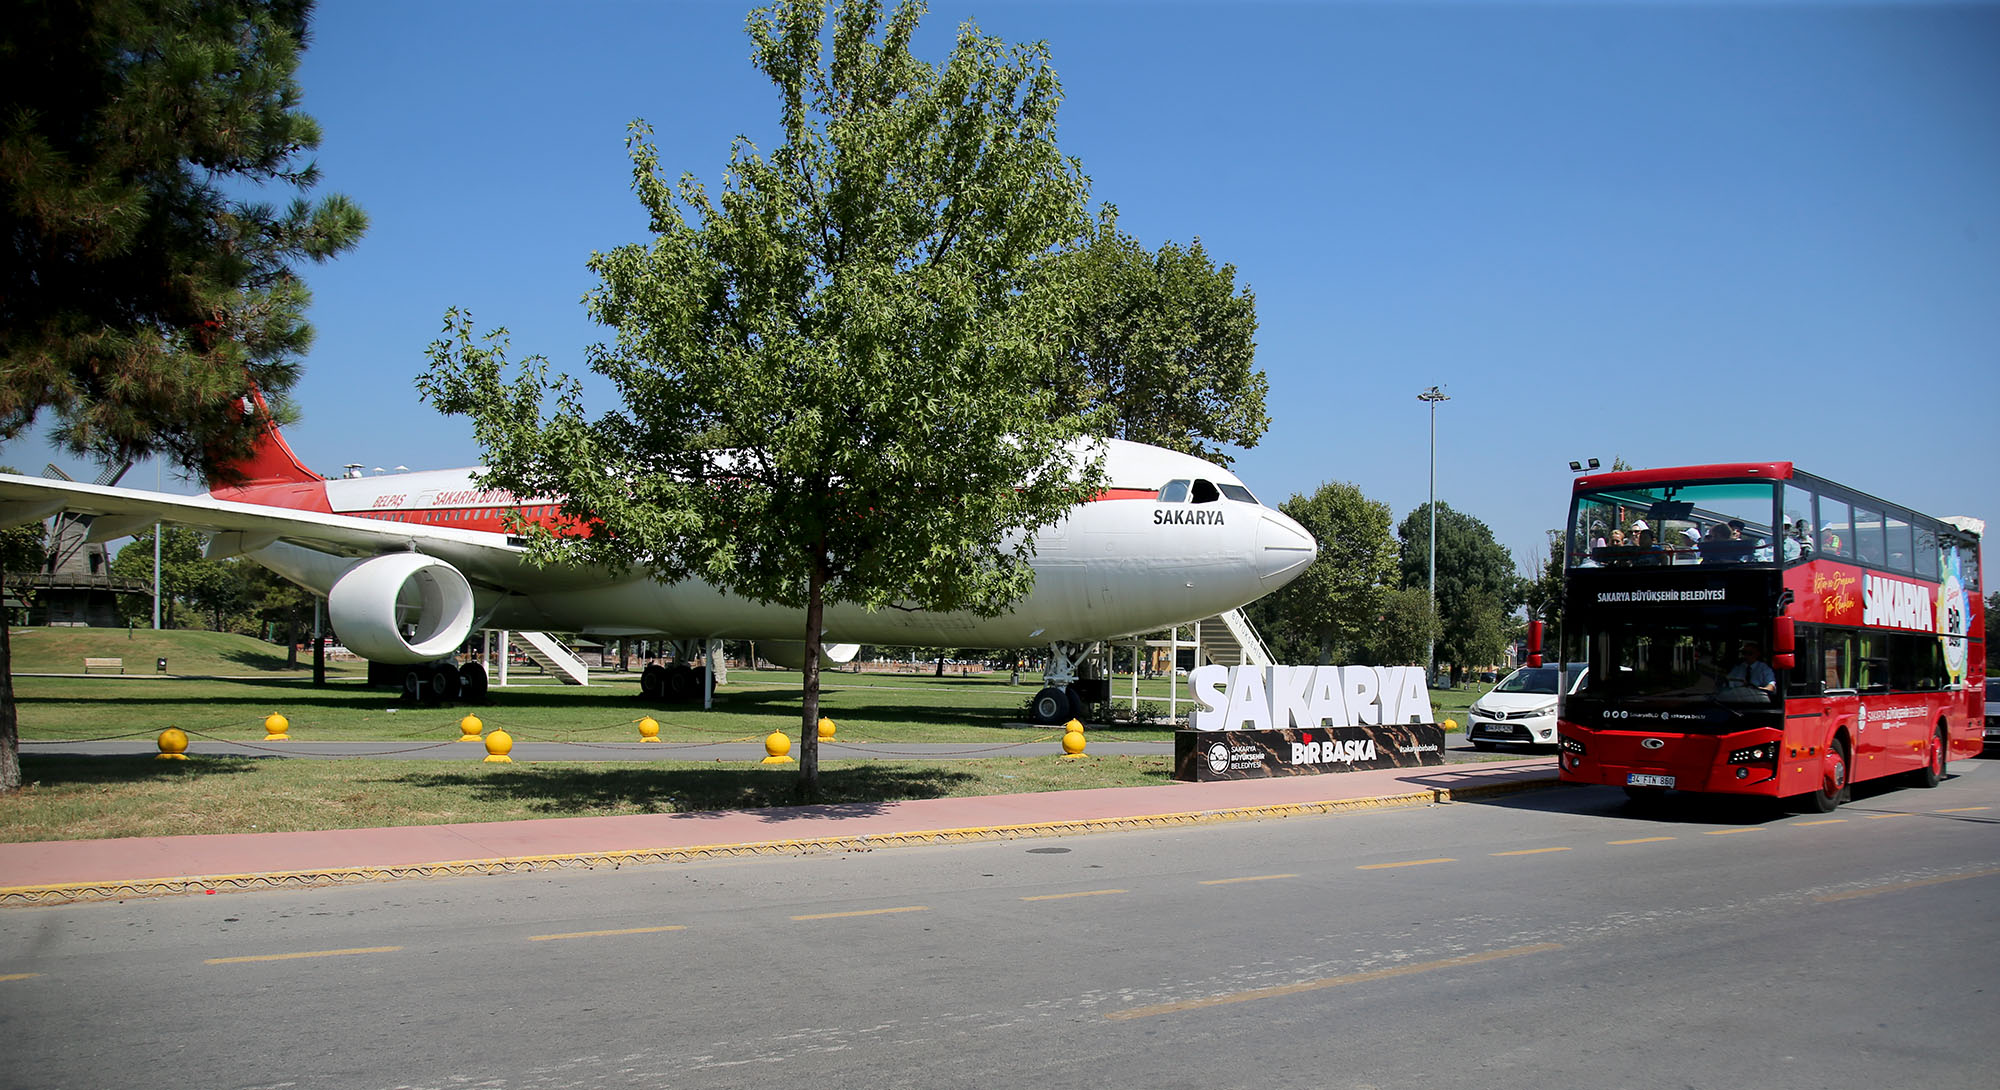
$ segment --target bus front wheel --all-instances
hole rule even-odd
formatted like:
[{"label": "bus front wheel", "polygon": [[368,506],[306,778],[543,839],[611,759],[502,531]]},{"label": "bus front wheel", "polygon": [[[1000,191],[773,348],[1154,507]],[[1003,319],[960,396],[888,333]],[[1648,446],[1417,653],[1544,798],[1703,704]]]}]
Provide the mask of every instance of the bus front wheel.
[{"label": "bus front wheel", "polygon": [[1915,781],[1918,786],[1926,788],[1933,788],[1939,785],[1945,777],[1949,750],[1949,741],[1945,728],[1941,726],[1931,738],[1924,768],[1915,774]]},{"label": "bus front wheel", "polygon": [[1848,759],[1845,739],[1836,739],[1823,750],[1821,762],[1821,783],[1819,788],[1800,797],[1807,811],[1822,813],[1832,812],[1846,799],[1848,788]]}]

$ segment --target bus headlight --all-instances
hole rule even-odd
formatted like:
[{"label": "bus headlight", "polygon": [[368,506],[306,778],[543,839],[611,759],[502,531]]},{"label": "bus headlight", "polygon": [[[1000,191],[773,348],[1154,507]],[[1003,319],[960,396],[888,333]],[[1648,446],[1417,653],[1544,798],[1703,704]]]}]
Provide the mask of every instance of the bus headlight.
[{"label": "bus headlight", "polygon": [[1734,765],[1751,764],[1775,764],[1778,758],[1778,745],[1774,743],[1766,743],[1755,746],[1739,749],[1731,752],[1727,762]]},{"label": "bus headlight", "polygon": [[1563,752],[1572,754],[1581,755],[1587,753],[1586,748],[1580,740],[1570,735],[1559,735],[1558,742],[1559,749]]}]

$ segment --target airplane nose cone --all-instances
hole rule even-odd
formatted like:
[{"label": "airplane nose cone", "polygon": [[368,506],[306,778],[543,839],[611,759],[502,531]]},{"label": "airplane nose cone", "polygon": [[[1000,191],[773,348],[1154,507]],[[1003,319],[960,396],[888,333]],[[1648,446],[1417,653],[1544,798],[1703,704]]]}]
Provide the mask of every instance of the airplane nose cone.
[{"label": "airplane nose cone", "polygon": [[1261,585],[1267,593],[1275,590],[1297,577],[1313,562],[1317,554],[1317,544],[1311,535],[1295,521],[1280,512],[1267,509],[1262,512],[1257,532],[1257,568]]}]

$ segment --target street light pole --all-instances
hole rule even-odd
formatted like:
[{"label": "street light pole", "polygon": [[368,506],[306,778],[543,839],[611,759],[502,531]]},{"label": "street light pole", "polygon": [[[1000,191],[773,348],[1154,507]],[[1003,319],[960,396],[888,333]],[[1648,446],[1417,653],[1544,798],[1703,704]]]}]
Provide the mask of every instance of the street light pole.
[{"label": "street light pole", "polygon": [[[1430,519],[1429,561],[1429,601],[1435,625],[1436,611],[1436,575],[1435,566],[1436,544],[1436,506],[1435,491],[1436,447],[1436,408],[1438,402],[1451,399],[1435,385],[1416,396],[1430,405],[1430,499],[1428,504]],[[1427,644],[1427,686],[1434,683],[1436,668],[1434,629],[1432,637]]]}]

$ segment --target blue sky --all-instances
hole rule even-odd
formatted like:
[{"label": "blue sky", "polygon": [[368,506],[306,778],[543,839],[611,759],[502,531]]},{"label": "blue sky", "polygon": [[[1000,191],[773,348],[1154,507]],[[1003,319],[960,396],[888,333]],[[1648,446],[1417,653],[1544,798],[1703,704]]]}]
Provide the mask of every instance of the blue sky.
[{"label": "blue sky", "polygon": [[[920,51],[938,61],[961,19],[1008,40],[1047,40],[1066,92],[1059,138],[1130,232],[1150,247],[1198,238],[1255,293],[1272,429],[1235,467],[1268,503],[1342,479],[1405,514],[1427,498],[1430,431],[1419,391],[1439,383],[1436,493],[1526,555],[1564,515],[1571,458],[1623,458],[1637,467],[1775,458],[1931,513],[2000,517],[2000,4],[1174,3],[933,0]],[[360,248],[310,273],[318,337],[295,393],[306,416],[286,435],[308,465],[433,468],[477,462],[469,424],[425,406],[412,386],[449,306],[511,331],[514,349],[581,372],[584,346],[613,338],[582,314],[589,254],[645,238],[622,141],[634,117],[653,124],[669,171],[692,171],[716,189],[735,135],[771,148],[777,99],[748,61],[744,3],[324,0],[301,72],[305,109],[323,124],[321,191],[351,195],[373,219]],[[25,439],[0,456],[32,472],[47,455]]]}]

